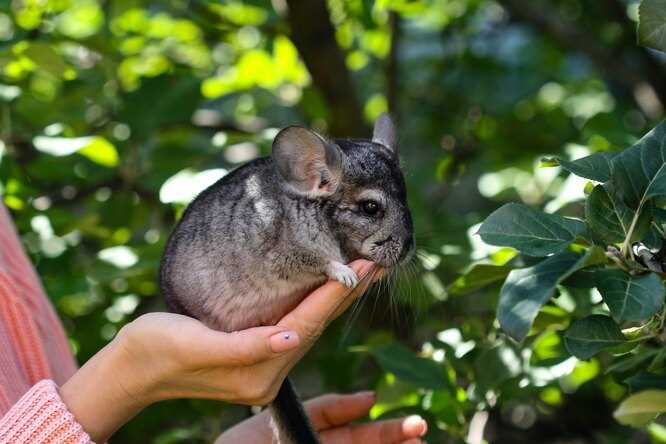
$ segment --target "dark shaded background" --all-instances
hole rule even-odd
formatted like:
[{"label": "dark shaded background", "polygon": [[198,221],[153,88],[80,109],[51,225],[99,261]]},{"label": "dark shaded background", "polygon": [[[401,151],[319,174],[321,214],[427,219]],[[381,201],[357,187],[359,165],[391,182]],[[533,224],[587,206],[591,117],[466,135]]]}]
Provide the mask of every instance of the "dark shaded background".
[{"label": "dark shaded background", "polygon": [[[604,357],[581,363],[567,356],[558,337],[569,319],[548,320],[550,327],[520,347],[508,341],[493,321],[498,286],[459,295],[446,288],[474,260],[502,263],[507,252],[492,253],[470,235],[478,222],[503,201],[519,200],[554,211],[581,197],[584,182],[558,175],[558,169],[537,169],[538,160],[547,153],[578,157],[590,152],[625,148],[662,117],[666,94],[664,55],[636,46],[637,3],[623,0],[286,0],[260,1],[16,0],[0,3],[0,192],[15,218],[25,244],[66,327],[79,362],[84,362],[139,313],[164,309],[156,285],[156,269],[166,237],[186,203],[203,187],[239,164],[270,151],[270,141],[280,127],[299,121],[335,137],[368,136],[372,120],[388,109],[397,120],[420,251],[417,261],[386,289],[373,291],[357,314],[336,322],[295,372],[296,383],[307,397],[326,392],[375,388],[380,396],[372,417],[416,412],[430,419],[429,443],[481,442],[479,432],[491,443],[585,443],[666,442],[666,428],[656,424],[643,433],[617,425],[610,414],[627,389],[608,373]],[[152,406],[121,430],[111,443],[209,442],[222,428],[250,414],[249,409],[202,401],[174,401]]]}]

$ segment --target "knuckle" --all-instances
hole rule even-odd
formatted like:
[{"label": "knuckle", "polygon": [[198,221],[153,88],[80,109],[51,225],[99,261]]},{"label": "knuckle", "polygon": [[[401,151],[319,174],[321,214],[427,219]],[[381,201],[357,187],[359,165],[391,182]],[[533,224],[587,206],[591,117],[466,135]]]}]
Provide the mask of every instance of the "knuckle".
[{"label": "knuckle", "polygon": [[302,320],[301,322],[300,329],[304,338],[310,338],[308,339],[316,338],[320,336],[324,328],[323,322],[319,322],[312,320]]}]

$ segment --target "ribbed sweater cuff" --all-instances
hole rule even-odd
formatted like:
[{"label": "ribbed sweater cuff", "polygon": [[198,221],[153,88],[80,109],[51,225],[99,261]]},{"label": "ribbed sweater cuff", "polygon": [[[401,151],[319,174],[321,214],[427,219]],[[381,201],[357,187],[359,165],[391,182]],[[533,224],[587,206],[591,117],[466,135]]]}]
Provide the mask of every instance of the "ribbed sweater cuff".
[{"label": "ribbed sweater cuff", "polygon": [[33,386],[0,420],[0,444],[94,444],[88,435],[63,403],[58,393],[56,384],[51,380],[42,380]]}]

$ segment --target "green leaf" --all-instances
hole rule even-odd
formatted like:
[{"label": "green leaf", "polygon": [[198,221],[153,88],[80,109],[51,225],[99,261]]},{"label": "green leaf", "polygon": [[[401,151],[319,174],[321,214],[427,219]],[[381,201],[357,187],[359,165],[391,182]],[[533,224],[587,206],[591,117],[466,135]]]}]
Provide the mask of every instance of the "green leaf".
[{"label": "green leaf", "polygon": [[612,181],[614,188],[622,199],[630,208],[637,209],[642,206],[644,202],[653,197],[666,195],[666,121],[662,121],[659,125],[648,133],[630,148],[613,158],[612,163]]},{"label": "green leaf", "polygon": [[[143,79],[141,88],[125,96],[118,118],[119,121],[132,123],[131,129],[133,138],[142,138],[164,126],[172,124],[179,124],[191,121],[200,100],[199,87],[200,83],[196,78],[177,76],[160,76],[155,78]],[[214,111],[215,119],[221,118]]]},{"label": "green leaf", "polygon": [[637,321],[649,318],[663,306],[665,290],[663,282],[659,276],[653,273],[640,276],[632,276],[623,271],[614,269],[597,270],[597,287],[613,316],[618,322],[625,321]]},{"label": "green leaf", "polygon": [[88,145],[79,150],[79,154],[80,154],[94,162],[107,167],[115,167],[118,163],[118,154],[114,145],[110,143],[107,139],[100,137],[93,137]]},{"label": "green leaf", "polygon": [[396,377],[404,381],[409,382],[421,388],[440,389],[448,387],[443,370],[435,361],[417,356],[410,349],[398,344],[391,344],[372,348],[370,351],[380,365],[385,371],[393,373]]},{"label": "green leaf", "polygon": [[648,389],[661,389],[666,390],[666,375],[648,372],[643,371],[632,376],[624,380],[624,381],[632,392],[640,391]]},{"label": "green leaf", "polygon": [[558,159],[559,165],[564,169],[578,176],[593,180],[599,182],[607,182],[611,177],[611,160],[619,153],[609,152],[600,152],[572,161]]},{"label": "green leaf", "polygon": [[[625,355],[621,359],[617,359],[607,368],[606,373],[624,373],[635,369],[654,357],[658,352],[658,350],[649,348],[641,348],[634,352],[631,350]],[[626,342],[625,345],[639,345],[636,343]],[[622,345],[618,347],[622,348]]]},{"label": "green leaf", "polygon": [[623,401],[615,411],[613,415],[617,421],[623,424],[638,427],[645,425],[654,419],[660,414],[666,412],[666,390],[646,390],[630,396]]},{"label": "green leaf", "polygon": [[585,231],[585,224],[579,220],[567,218],[558,215],[544,213],[521,204],[511,203],[503,206],[491,214],[483,223],[478,232],[484,242],[492,245],[512,247],[528,255],[541,257],[564,250],[576,237]]},{"label": "green leaf", "polygon": [[484,264],[475,264],[452,283],[447,292],[453,295],[460,295],[469,293],[501,280],[505,278],[513,268],[505,265],[499,266]]},{"label": "green leaf", "polygon": [[603,185],[597,185],[589,196],[586,201],[585,210],[586,220],[591,232],[606,244],[610,244],[622,242],[625,238],[631,224],[634,212],[621,202],[617,202],[613,200],[606,189]]},{"label": "green leaf", "polygon": [[600,351],[609,347],[613,347],[624,343],[626,339],[617,325],[610,317],[596,314],[579,320],[574,321],[564,335],[564,340],[565,346],[569,353],[580,359],[588,359]]},{"label": "green leaf", "polygon": [[509,274],[501,290],[497,313],[497,318],[503,330],[513,338],[519,341],[523,340],[528,333],[540,309],[555,294],[556,286],[574,272],[585,265],[590,253],[582,255],[571,252],[563,252],[552,256],[531,267],[513,270]]},{"label": "green leaf", "polygon": [[566,279],[561,282],[562,286],[580,289],[591,289],[596,287],[596,273],[601,268],[597,267],[589,267],[577,271],[570,276]]},{"label": "green leaf", "polygon": [[666,51],[666,0],[643,0],[639,7],[639,15],[638,34],[639,44],[662,51]]},{"label": "green leaf", "polygon": [[496,387],[500,385],[507,380],[520,374],[521,370],[521,361],[515,350],[503,344],[500,344],[482,352],[474,363],[475,375],[478,385],[485,389]]},{"label": "green leaf", "polygon": [[33,140],[33,144],[37,150],[56,156],[67,156],[77,152],[94,162],[107,167],[115,167],[118,163],[118,154],[115,146],[106,139],[100,136],[93,136],[72,138],[58,137],[37,136]]},{"label": "green leaf", "polygon": [[61,78],[66,69],[66,65],[62,58],[53,48],[51,44],[35,42],[31,44],[24,52],[32,61],[42,69],[48,72],[57,78]]}]

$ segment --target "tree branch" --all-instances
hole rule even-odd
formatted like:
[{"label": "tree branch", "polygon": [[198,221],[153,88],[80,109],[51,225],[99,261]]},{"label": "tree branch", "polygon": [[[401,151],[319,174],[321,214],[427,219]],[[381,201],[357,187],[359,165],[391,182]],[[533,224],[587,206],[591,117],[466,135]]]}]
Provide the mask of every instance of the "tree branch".
[{"label": "tree branch", "polygon": [[330,133],[337,136],[352,137],[367,136],[369,131],[364,122],[362,108],[358,99],[351,75],[346,66],[343,52],[338,45],[335,36],[335,31],[329,15],[325,0],[287,0],[288,10],[288,20],[291,30],[291,37],[312,77],[314,85],[321,92],[329,106],[330,111],[329,128]]}]

